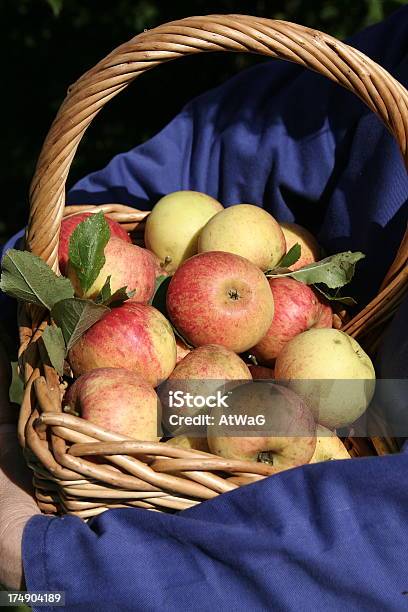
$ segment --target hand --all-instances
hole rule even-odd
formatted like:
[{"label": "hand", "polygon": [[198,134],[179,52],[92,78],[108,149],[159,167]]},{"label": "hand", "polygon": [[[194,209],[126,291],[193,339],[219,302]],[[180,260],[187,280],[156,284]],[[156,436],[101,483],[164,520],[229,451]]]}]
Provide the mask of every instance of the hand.
[{"label": "hand", "polygon": [[28,519],[40,512],[32,496],[31,474],[25,463],[21,448],[19,446],[14,425],[17,418],[17,410],[10,404],[8,395],[11,378],[11,368],[4,348],[0,344],[0,583],[11,589],[18,589],[22,587],[23,581],[23,573],[21,547],[23,530]]},{"label": "hand", "polygon": [[38,514],[39,510],[30,492],[31,480],[28,468],[25,464],[21,449],[18,444],[16,433],[0,433],[0,446],[1,450],[0,457],[0,583],[11,589],[20,589],[23,584],[23,573],[21,548],[23,531],[26,523],[33,515]]}]

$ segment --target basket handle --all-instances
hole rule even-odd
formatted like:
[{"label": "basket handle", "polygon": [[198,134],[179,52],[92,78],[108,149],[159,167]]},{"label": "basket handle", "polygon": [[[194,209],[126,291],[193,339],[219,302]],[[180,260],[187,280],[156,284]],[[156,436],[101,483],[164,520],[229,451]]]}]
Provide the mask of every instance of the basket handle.
[{"label": "basket handle", "polygon": [[165,24],[137,36],[113,51],[71,86],[44,142],[30,189],[30,211],[25,247],[42,258],[58,273],[58,250],[59,230],[65,203],[65,183],[75,153],[81,139],[92,120],[108,101],[144,72],[164,62],[199,52],[224,51],[249,52],[287,60],[308,68],[323,75],[354,93],[374,112],[378,115],[397,141],[405,162],[408,167],[408,91],[385,70],[359,51],[321,32],[288,22],[241,15],[212,15],[201,17],[191,17]]}]

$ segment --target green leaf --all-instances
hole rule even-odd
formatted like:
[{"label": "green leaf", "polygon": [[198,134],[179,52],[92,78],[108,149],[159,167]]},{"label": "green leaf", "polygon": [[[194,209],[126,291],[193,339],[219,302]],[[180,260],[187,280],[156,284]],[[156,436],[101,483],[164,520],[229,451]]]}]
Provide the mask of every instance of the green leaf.
[{"label": "green leaf", "polygon": [[319,261],[306,266],[296,271],[290,271],[280,272],[274,271],[266,275],[272,278],[289,276],[308,285],[322,283],[332,289],[341,287],[350,282],[354,274],[355,266],[357,262],[366,256],[360,252],[352,252],[348,251],[331,256]]},{"label": "green leaf", "polygon": [[112,305],[117,306],[121,304],[134,296],[136,292],[135,290],[128,291],[126,286],[122,287],[117,290],[112,294],[111,289],[110,283],[111,275],[106,280],[105,284],[95,300],[96,304],[102,304],[108,306]]},{"label": "green leaf", "polygon": [[55,303],[61,300],[73,297],[74,293],[72,285],[68,279],[56,275],[46,263],[40,257],[28,252],[11,249],[6,252],[2,262],[2,272],[0,284],[0,289],[8,295],[20,300],[38,305],[51,310]]},{"label": "green leaf", "polygon": [[327,300],[341,303],[348,306],[355,306],[357,303],[353,297],[349,296],[341,296],[336,292],[333,294],[328,292],[324,284],[323,287],[317,284],[312,287],[324,296]]},{"label": "green leaf", "polygon": [[105,262],[104,249],[109,240],[110,234],[110,228],[102,212],[99,212],[80,222],[71,235],[69,245],[69,259],[70,263],[74,268],[79,280],[82,290],[86,293],[91,287],[98,276]]},{"label": "green leaf", "polygon": [[90,300],[75,298],[59,301],[51,311],[51,315],[55,322],[61,327],[66,346],[68,351],[85,332],[105,314],[111,310],[103,305],[99,305]]},{"label": "green leaf", "polygon": [[298,261],[301,255],[301,246],[298,242],[291,247],[291,248],[283,257],[280,261],[277,267],[280,268],[289,268]]},{"label": "green leaf", "polygon": [[126,286],[120,288],[113,293],[104,303],[107,306],[117,306],[121,304],[134,296],[137,290],[128,291]]},{"label": "green leaf", "polygon": [[42,339],[51,364],[55,369],[59,375],[63,376],[64,363],[66,352],[66,348],[63,333],[60,327],[52,325],[48,325],[43,332]]}]

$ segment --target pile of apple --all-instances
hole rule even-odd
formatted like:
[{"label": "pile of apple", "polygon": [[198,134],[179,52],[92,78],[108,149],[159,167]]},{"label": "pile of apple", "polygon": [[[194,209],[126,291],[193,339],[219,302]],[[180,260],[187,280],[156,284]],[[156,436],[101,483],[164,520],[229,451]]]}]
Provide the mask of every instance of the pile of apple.
[{"label": "pile of apple", "polygon": [[[63,220],[60,235],[59,260],[61,272],[71,280],[77,297],[96,300],[109,277],[112,293],[126,286],[129,299],[114,306],[90,327],[69,350],[68,361],[75,380],[65,393],[64,406],[98,425],[133,438],[148,441],[158,441],[158,412],[160,404],[155,388],[165,380],[259,380],[255,402],[252,385],[243,385],[234,390],[233,406],[253,412],[260,409],[263,393],[266,401],[272,384],[276,398],[276,416],[285,436],[235,437],[210,432],[207,439],[179,436],[166,443],[212,452],[223,457],[268,462],[280,469],[331,458],[345,458],[349,455],[334,431],[354,422],[367,408],[373,389],[363,383],[359,392],[339,392],[333,381],[376,379],[370,359],[355,340],[332,326],[332,309],[324,297],[312,287],[286,275],[269,278],[265,273],[278,268],[286,253],[297,243],[301,248],[301,257],[289,268],[295,271],[320,259],[320,249],[314,237],[305,229],[295,224],[277,222],[269,213],[257,206],[242,204],[226,208],[209,196],[198,192],[180,191],[165,196],[156,204],[145,223],[145,249],[135,245],[120,225],[109,219],[110,236],[104,251],[105,262],[93,285],[84,292],[69,256],[70,238],[75,228],[89,217],[90,213],[77,214]],[[155,291],[166,286],[165,307],[161,312],[152,305]],[[293,433],[297,426],[304,433],[300,437]],[[276,379],[276,384],[259,379]]]}]

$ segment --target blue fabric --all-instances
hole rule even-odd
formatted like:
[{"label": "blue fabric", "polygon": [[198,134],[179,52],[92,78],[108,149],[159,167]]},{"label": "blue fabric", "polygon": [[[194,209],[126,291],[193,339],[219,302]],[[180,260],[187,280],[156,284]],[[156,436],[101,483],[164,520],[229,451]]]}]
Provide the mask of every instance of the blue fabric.
[{"label": "blue fabric", "polygon": [[28,588],[66,590],[67,610],[108,612],[143,611],[166,611],[299,610],[303,612],[357,610],[401,611],[407,607],[408,576],[406,570],[408,543],[408,455],[402,454],[397,456],[320,464],[290,471],[222,496],[176,515],[153,513],[143,510],[115,510],[107,512],[86,525],[76,517],[54,518],[38,516],[30,520],[24,536],[24,563]]},{"label": "blue fabric", "polygon": [[[400,610],[408,607],[408,576],[406,571],[408,542],[408,456],[403,453],[397,456],[336,462],[298,468],[221,497],[174,516],[138,510],[110,510],[86,524],[73,517],[53,518],[41,516],[30,519],[24,534],[23,549],[26,580],[29,589],[66,590],[68,610],[252,610]],[[224,205],[245,202],[261,204],[281,220],[296,220],[317,233],[327,252],[362,249],[367,255],[354,290],[363,303],[373,296],[401,241],[407,218],[408,179],[397,146],[380,122],[356,98],[319,76],[288,64],[267,62],[239,75],[219,88],[191,102],[162,132],[145,144],[117,157],[103,170],[80,181],[69,194],[70,203],[121,202],[147,209],[163,194],[179,189],[198,189],[219,198]],[[408,10],[406,6],[385,22],[356,36],[352,42],[408,85]],[[386,348],[388,377],[408,375],[397,348],[408,342],[406,316],[398,317]]]},{"label": "blue fabric", "polygon": [[21,230],[11,238],[1,247],[2,249],[2,256],[11,248],[18,248],[18,246],[20,242],[24,235],[24,230]]},{"label": "blue fabric", "polygon": [[[148,210],[161,195],[180,189],[193,189],[213,195],[226,206],[244,202],[262,205],[281,221],[296,221],[312,230],[329,253],[344,250],[362,250],[367,256],[353,291],[363,303],[374,295],[393,258],[404,231],[407,218],[408,177],[396,143],[377,117],[355,96],[321,76],[284,62],[267,62],[235,77],[222,86],[194,100],[161,132],[143,145],[115,157],[105,169],[82,180],[72,189],[68,197],[69,203],[95,203],[120,202]],[[386,22],[363,32],[353,39],[353,44],[379,62],[404,84],[408,86],[408,9],[402,9]]]}]

